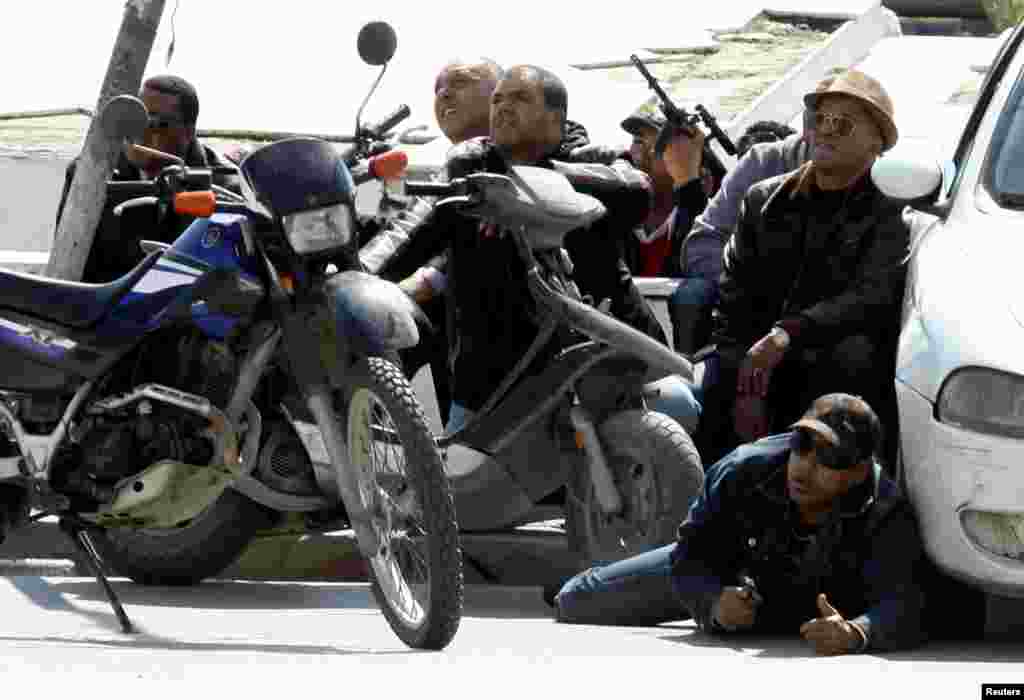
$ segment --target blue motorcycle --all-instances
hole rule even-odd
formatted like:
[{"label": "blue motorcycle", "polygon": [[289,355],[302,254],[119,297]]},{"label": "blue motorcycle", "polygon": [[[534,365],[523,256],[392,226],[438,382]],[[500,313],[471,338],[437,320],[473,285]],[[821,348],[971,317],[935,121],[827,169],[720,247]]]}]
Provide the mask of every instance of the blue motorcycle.
[{"label": "blue motorcycle", "polygon": [[[104,567],[141,583],[191,585],[230,565],[258,531],[274,527],[286,514],[313,529],[353,528],[369,570],[373,592],[392,629],[411,648],[441,649],[451,641],[462,617],[462,564],[453,500],[440,456],[416,395],[396,364],[396,351],[418,343],[418,308],[396,285],[360,271],[353,173],[365,179],[381,165],[368,157],[371,135],[384,133],[408,113],[407,107],[374,129],[357,128],[356,145],[345,154],[320,139],[296,138],[275,142],[252,152],[240,165],[241,195],[213,186],[211,171],[172,162],[152,181],[117,184],[138,194],[117,207],[155,206],[198,217],[172,245],[144,241],[145,257],[129,274],[108,284],[75,283],[0,270],[0,430],[0,521],[10,527],[55,514],[99,580],[125,632],[133,627],[105,576]],[[359,51],[368,64],[386,66],[396,47],[394,32],[385,23],[371,23],[360,32]],[[122,96],[117,101],[119,135],[149,120],[140,101]]]}]

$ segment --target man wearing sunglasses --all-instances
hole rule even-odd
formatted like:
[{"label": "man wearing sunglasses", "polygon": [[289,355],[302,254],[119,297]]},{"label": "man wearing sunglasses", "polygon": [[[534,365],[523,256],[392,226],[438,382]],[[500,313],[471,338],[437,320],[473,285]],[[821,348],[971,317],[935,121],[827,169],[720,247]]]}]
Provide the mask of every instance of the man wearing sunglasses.
[{"label": "man wearing sunglasses", "polygon": [[898,141],[892,99],[875,79],[853,69],[837,76],[829,87],[806,95],[804,104],[815,116],[811,160],[794,171],[753,185],[746,193],[736,229],[723,250],[719,303],[714,312],[715,366],[703,388],[703,417],[699,442],[705,461],[713,461],[734,445],[762,437],[792,423],[813,397],[835,391],[859,391],[890,420],[894,349],[910,234],[902,216],[902,204],[888,199],[875,188],[868,175],[873,162]]},{"label": "man wearing sunglasses", "polygon": [[[172,242],[191,222],[193,218],[178,216],[172,212],[159,220],[156,206],[127,210],[120,219],[113,215],[114,208],[130,194],[120,198],[108,196],[83,273],[83,282],[108,282],[129,272],[144,257],[138,243],[142,239]],[[147,147],[182,159],[187,165],[195,167],[221,166],[229,164],[212,149],[199,143],[195,134],[199,103],[195,87],[179,76],[160,75],[151,77],[144,82],[140,97],[149,112],[149,125],[140,144]],[[126,146],[111,176],[111,180],[127,181],[153,178],[172,161]],[[69,163],[57,215],[58,227],[76,167],[77,159]],[[214,184],[240,191],[236,176],[214,175]]]},{"label": "man wearing sunglasses", "polygon": [[[584,571],[566,583],[556,598],[558,620],[571,623],[651,625],[693,617],[701,630],[715,635],[751,631],[772,634],[799,634],[818,654],[829,655],[910,648],[925,641],[923,582],[935,580],[924,556],[912,508],[897,485],[882,470],[876,458],[884,437],[878,416],[862,398],[846,394],[820,396],[788,431],[738,448],[707,470],[704,483],[679,530],[679,542],[617,563]],[[948,611],[942,611],[934,619],[948,626]]]}]

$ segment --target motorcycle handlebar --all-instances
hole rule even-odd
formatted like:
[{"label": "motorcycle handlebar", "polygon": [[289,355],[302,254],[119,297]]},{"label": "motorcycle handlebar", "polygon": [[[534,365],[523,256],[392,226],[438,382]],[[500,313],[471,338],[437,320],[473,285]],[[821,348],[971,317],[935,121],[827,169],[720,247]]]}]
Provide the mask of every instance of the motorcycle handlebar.
[{"label": "motorcycle handlebar", "polygon": [[378,123],[367,128],[367,130],[374,139],[382,139],[386,133],[390,131],[402,121],[410,116],[411,110],[408,105],[402,104],[393,112]]},{"label": "motorcycle handlebar", "polygon": [[154,180],[141,180],[137,181],[107,181],[107,194],[123,198],[125,197],[132,198],[154,195],[158,193],[159,188]]},{"label": "motorcycle handlebar", "polygon": [[461,193],[458,183],[442,183],[422,181],[406,181],[404,184],[405,194],[412,196],[419,196],[443,198],[448,197],[455,196]]}]

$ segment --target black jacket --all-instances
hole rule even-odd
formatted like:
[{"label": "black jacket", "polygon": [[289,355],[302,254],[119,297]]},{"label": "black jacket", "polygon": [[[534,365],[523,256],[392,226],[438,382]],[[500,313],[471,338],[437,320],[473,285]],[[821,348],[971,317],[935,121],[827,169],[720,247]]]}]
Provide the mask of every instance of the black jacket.
[{"label": "black jacket", "polygon": [[816,594],[825,593],[830,603],[848,620],[858,623],[868,636],[868,650],[891,650],[915,646],[925,640],[923,580],[928,569],[912,508],[898,486],[875,464],[868,480],[839,499],[826,523],[809,537],[798,535],[794,529],[798,517],[786,491],[786,466],[789,455],[790,434],[772,436],[737,449],[708,469],[703,485],[679,531],[679,542],[671,554],[673,587],[703,630],[717,631],[711,619],[712,606],[725,586],[740,585],[739,576],[750,576],[763,599],[755,621],[755,631],[796,634],[803,623],[818,616]]},{"label": "black jacket", "polygon": [[[478,233],[480,222],[463,216],[451,209],[436,210],[411,234],[407,245],[381,269],[381,274],[390,279],[402,279],[445,248],[449,247],[449,299],[454,305],[457,334],[453,399],[472,409],[480,407],[530,345],[538,330],[533,318],[533,302],[526,288],[524,272],[511,239],[502,237],[482,238]],[[582,139],[566,139],[556,153],[536,165],[555,168],[567,175],[577,189],[603,201],[609,213],[588,229],[571,231],[564,242],[575,266],[574,277],[582,292],[598,301],[611,299],[611,314],[665,343],[664,332],[637,288],[621,255],[622,236],[646,217],[650,204],[650,184],[646,177],[621,161],[614,166],[571,164],[558,161],[557,156],[569,156]],[[508,168],[499,153],[487,139],[473,139],[451,149],[446,166],[446,177],[457,178],[478,171],[503,172]]]},{"label": "black jacket", "polygon": [[724,361],[736,365],[750,346],[780,321],[802,347],[826,346],[849,336],[865,334],[877,338],[893,333],[904,286],[910,233],[901,213],[902,205],[884,196],[866,176],[850,190],[836,208],[820,206],[821,194],[805,187],[811,178],[801,178],[810,164],[788,174],[774,177],[751,186],[744,199],[737,228],[724,249],[719,303],[715,310],[715,329],[712,341],[717,344]]},{"label": "black jacket", "polygon": [[[114,216],[113,211],[118,204],[137,195],[108,195],[83,273],[82,281],[95,283],[112,281],[132,270],[144,257],[139,245],[140,240],[154,240],[169,243],[174,241],[194,219],[171,212],[158,224],[156,207],[145,207],[127,210],[120,218]],[[194,142],[185,160],[187,165],[195,167],[220,166],[229,164],[212,149]],[[122,154],[111,176],[112,181],[128,181],[144,179],[145,175]],[[58,228],[77,164],[77,158],[68,163],[64,186],[56,218]],[[237,176],[218,175],[213,177],[216,184],[239,192]]]}]

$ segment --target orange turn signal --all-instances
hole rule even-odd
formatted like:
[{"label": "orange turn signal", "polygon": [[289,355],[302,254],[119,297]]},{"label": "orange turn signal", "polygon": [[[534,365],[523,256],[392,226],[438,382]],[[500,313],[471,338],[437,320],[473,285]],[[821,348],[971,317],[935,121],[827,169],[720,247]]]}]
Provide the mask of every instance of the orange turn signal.
[{"label": "orange turn signal", "polygon": [[214,192],[210,191],[192,191],[177,193],[174,198],[174,211],[178,214],[186,215],[203,218],[211,216],[215,212],[216,206],[216,197]]},{"label": "orange turn signal", "polygon": [[394,150],[380,155],[373,158],[372,163],[372,173],[374,177],[386,180],[395,178],[401,175],[406,169],[408,165],[408,156],[404,151]]}]

